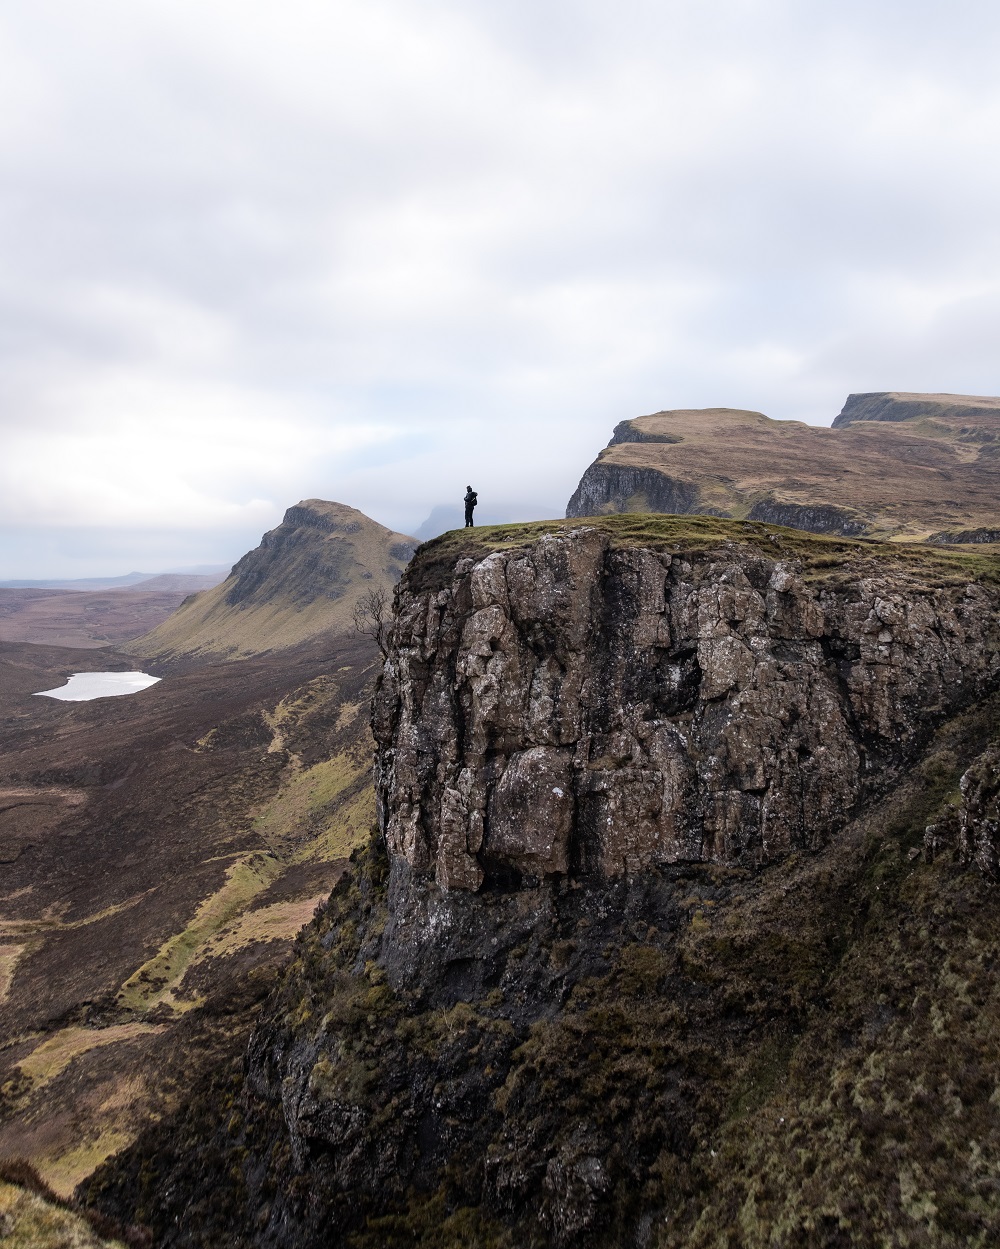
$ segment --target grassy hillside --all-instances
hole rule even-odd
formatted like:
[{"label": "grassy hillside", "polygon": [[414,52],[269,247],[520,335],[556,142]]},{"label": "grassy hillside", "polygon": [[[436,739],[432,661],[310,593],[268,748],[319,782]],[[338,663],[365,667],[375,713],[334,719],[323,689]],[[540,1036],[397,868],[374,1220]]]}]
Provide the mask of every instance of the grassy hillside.
[{"label": "grassy hillside", "polygon": [[[978,406],[918,401],[920,396],[905,396],[906,404],[856,404],[850,419],[832,428],[772,420],[761,413],[720,408],[661,412],[620,423],[612,441],[586,473],[567,510],[572,517],[611,512],[677,512],[710,514],[793,525],[808,530],[900,540],[923,540],[944,530],[996,528],[1000,521],[1000,409],[977,399]],[[885,396],[860,396],[870,401]]]}]

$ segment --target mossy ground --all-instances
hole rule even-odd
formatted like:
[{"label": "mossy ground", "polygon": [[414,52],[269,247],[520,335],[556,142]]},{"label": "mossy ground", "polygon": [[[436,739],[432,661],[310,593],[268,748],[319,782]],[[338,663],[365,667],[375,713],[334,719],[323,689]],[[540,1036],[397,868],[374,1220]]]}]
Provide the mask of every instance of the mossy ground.
[{"label": "mossy ground", "polygon": [[1000,582],[1000,555],[995,551],[957,550],[915,543],[894,543],[826,537],[779,526],[707,516],[627,513],[614,515],[476,527],[450,531],[421,546],[404,576],[409,587],[419,590],[439,587],[449,580],[455,562],[464,556],[482,558],[492,550],[511,550],[527,546],[542,536],[588,527],[606,532],[615,546],[641,546],[683,555],[698,555],[718,550],[722,543],[736,544],[766,556],[799,562],[807,576],[823,578],[860,563],[877,560],[881,567],[911,573],[930,585],[976,580],[993,584]]}]

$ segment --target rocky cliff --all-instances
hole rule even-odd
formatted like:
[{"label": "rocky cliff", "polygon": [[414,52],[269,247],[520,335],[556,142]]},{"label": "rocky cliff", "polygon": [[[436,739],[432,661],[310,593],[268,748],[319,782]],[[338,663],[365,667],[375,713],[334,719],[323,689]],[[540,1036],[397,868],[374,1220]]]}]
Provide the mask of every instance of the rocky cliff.
[{"label": "rocky cliff", "polygon": [[298,958],[252,1041],[243,1070],[229,1068],[91,1182],[87,1197],[118,1217],[151,1223],[164,1245],[245,1246],[642,1246],[984,1244],[1000,1232],[993,1187],[1000,1175],[1000,1121],[990,1097],[1000,1078],[992,1032],[1000,1023],[1000,994],[990,970],[1000,953],[990,879],[995,870],[999,564],[992,555],[832,541],[736,522],[618,517],[587,524],[516,526],[446,536],[423,547],[401,582],[387,663],[373,705],[380,817],[373,841],[300,940]]},{"label": "rocky cliff", "polygon": [[960,542],[971,540],[965,534],[996,532],[1000,519],[1000,400],[955,396],[871,394],[851,396],[832,428],[769,419],[761,413],[721,408],[666,411],[618,423],[610,442],[584,474],[566,510],[572,519],[618,512],[694,513],[761,521],[829,534]]},{"label": "rocky cliff", "polygon": [[978,435],[977,441],[995,442],[1000,432],[1000,398],[995,397],[903,392],[869,392],[849,395],[844,407],[833,422],[833,428],[841,428],[859,421],[878,421],[897,422],[927,419],[952,427],[957,427],[967,436]]},{"label": "rocky cliff", "polygon": [[929,585],[912,572],[857,553],[840,575],[808,578],[797,559],[784,557],[776,534],[699,553],[617,544],[613,530],[585,526],[547,535],[529,547],[459,560],[449,581],[402,597],[392,652],[377,696],[378,788],[390,853],[446,888],[477,889],[493,880],[597,871],[608,877],[675,862],[710,862],[750,866],[827,843],[866,794],[907,761],[935,721],[953,712],[1000,674],[1000,594],[974,584]]}]

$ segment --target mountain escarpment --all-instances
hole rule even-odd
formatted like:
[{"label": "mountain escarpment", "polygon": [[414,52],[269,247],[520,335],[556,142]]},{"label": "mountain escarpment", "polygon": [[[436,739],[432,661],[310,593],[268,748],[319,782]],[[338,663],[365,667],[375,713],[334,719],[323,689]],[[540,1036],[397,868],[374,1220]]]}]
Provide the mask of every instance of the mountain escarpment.
[{"label": "mountain escarpment", "polygon": [[385,528],[354,508],[334,502],[309,498],[287,509],[281,525],[265,534],[259,546],[242,557],[221,585],[188,598],[161,626],[126,647],[129,653],[165,661],[188,657],[229,659],[287,650],[351,631],[354,605],[367,589],[381,589],[389,595],[416,546],[415,540]]},{"label": "mountain escarpment", "polygon": [[849,537],[954,542],[990,542],[1000,523],[1000,400],[959,396],[886,393],[851,395],[831,428],[770,419],[761,413],[723,408],[665,411],[619,423],[609,444],[586,471],[567,507],[567,516],[575,518],[619,512],[695,513],[745,519]]},{"label": "mountain escarpment", "polygon": [[427,543],[405,575],[373,716],[380,829],[299,943],[299,956],[251,1043],[243,1072],[231,1069],[94,1178],[87,1196],[118,1217],[151,1222],[165,1245],[530,1246],[869,1245],[901,1230],[913,1241],[957,1246],[1000,1231],[988,1194],[1000,1171],[1000,1119],[989,1097],[1000,1076],[991,1036],[1000,1019],[1000,996],[989,968],[1000,955],[991,890],[996,834],[991,748],[997,716],[999,568],[995,557],[814,539],[755,524],[620,517],[584,525],[514,526]]}]

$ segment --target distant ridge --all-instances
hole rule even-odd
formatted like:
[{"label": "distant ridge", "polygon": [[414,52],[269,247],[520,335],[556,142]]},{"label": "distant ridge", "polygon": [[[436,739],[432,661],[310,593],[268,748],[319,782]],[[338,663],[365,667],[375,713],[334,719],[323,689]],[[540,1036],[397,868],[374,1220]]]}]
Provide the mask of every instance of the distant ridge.
[{"label": "distant ridge", "polygon": [[859,421],[883,421],[894,422],[918,420],[928,418],[954,426],[1000,431],[1000,397],[954,395],[950,394],[924,394],[909,392],[870,392],[849,395],[843,409],[833,422],[833,428],[841,428]]},{"label": "distant ridge", "polygon": [[359,597],[370,587],[390,592],[417,545],[414,539],[387,529],[354,508],[335,502],[308,498],[288,509],[281,524],[264,535],[259,546],[242,557],[222,584],[189,598],[161,626],[126,646],[127,653],[165,660],[192,656],[236,658],[294,648],[320,637],[347,633],[351,630],[353,609]]},{"label": "distant ridge", "polygon": [[158,574],[135,572],[116,577],[103,577],[64,579],[17,579],[0,581],[0,589],[45,589],[87,592],[140,588],[144,590],[178,590],[190,593],[217,585],[228,573],[228,566],[201,566],[193,569],[179,570]]},{"label": "distant ridge", "polygon": [[852,394],[831,428],[771,419],[759,412],[722,408],[667,410],[618,423],[610,442],[584,474],[566,509],[568,518],[627,512],[700,514],[777,524],[818,533],[897,540],[984,543],[1000,528],[1000,398],[901,392]]}]

